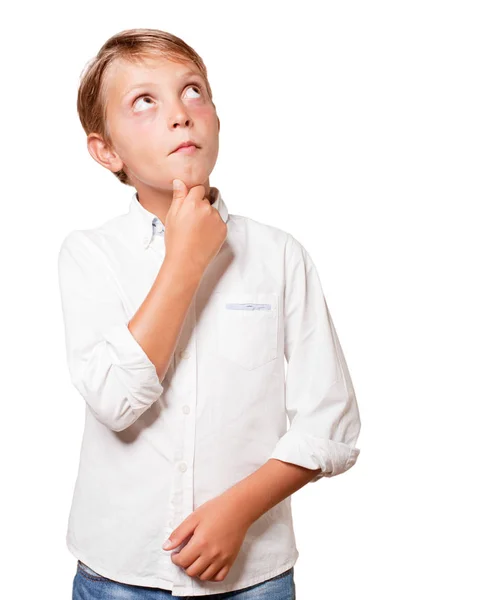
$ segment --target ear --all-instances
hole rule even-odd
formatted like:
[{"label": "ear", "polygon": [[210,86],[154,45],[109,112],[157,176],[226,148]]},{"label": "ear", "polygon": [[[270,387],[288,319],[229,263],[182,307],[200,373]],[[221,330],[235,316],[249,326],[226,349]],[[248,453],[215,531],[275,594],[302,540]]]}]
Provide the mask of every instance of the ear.
[{"label": "ear", "polygon": [[219,117],[217,117],[218,123],[218,129],[220,132],[220,121]]},{"label": "ear", "polygon": [[124,165],[124,163],[116,153],[103,139],[99,134],[88,134],[87,141],[87,149],[94,160],[106,168],[115,173],[122,169]]}]

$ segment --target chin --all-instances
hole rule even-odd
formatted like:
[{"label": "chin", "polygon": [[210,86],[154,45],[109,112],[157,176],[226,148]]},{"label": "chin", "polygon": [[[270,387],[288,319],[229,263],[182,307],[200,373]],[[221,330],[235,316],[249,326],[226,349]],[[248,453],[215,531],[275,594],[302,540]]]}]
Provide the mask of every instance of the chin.
[{"label": "chin", "polygon": [[185,185],[189,188],[199,185],[205,185],[208,181],[210,171],[203,169],[185,169],[181,172],[175,173],[171,179],[177,178],[183,181]]}]

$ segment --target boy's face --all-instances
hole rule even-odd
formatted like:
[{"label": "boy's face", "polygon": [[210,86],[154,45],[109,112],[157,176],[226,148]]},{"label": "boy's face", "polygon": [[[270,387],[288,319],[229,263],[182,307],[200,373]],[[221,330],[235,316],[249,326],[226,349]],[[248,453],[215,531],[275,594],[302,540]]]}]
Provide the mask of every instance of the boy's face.
[{"label": "boy's face", "polygon": [[[107,108],[106,123],[113,146],[109,149],[97,134],[91,143],[88,135],[88,148],[95,159],[113,172],[123,168],[138,191],[150,188],[161,191],[172,190],[172,180],[179,177],[189,188],[195,185],[205,185],[217,159],[219,147],[219,121],[215,107],[208,95],[202,74],[193,63],[180,64],[161,57],[143,59],[143,64],[134,64],[119,60],[112,63],[105,75]],[[173,151],[177,146],[188,139],[201,146],[191,153]]]}]

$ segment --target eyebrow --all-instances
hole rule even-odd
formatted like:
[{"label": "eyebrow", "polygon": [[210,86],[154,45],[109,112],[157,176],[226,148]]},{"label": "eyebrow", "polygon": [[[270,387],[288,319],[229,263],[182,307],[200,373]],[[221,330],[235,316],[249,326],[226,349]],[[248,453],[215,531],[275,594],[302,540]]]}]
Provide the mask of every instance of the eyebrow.
[{"label": "eyebrow", "polygon": [[[122,98],[126,97],[130,92],[137,88],[144,87],[156,87],[157,84],[153,82],[141,82],[131,86],[131,87],[126,90],[122,96]],[[183,79],[190,76],[197,76],[201,79],[203,79],[200,73],[196,71],[189,70],[181,74],[180,79]]]}]

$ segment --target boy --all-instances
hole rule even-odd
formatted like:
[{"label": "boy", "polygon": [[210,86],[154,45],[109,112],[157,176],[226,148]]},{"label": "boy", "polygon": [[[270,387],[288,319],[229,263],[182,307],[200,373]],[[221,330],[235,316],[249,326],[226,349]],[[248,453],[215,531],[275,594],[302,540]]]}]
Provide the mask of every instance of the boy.
[{"label": "boy", "polygon": [[68,365],[72,382],[85,400],[86,416],[78,475],[67,531],[67,547],[78,560],[74,597],[99,597],[98,586],[111,585],[132,590],[134,598],[222,595],[229,598],[295,598],[293,567],[298,557],[292,524],[290,495],[308,483],[345,472],[357,461],[360,420],[354,390],[314,264],[306,249],[288,232],[229,212],[218,188],[210,187],[209,176],[217,160],[220,126],[204,64],[194,50],[177,37],[159,30],[137,29],[120,32],[105,43],[83,75],[78,94],[78,110],[92,158],[135,189],[128,211],[93,229],[71,231],[62,242],[58,263]]}]

